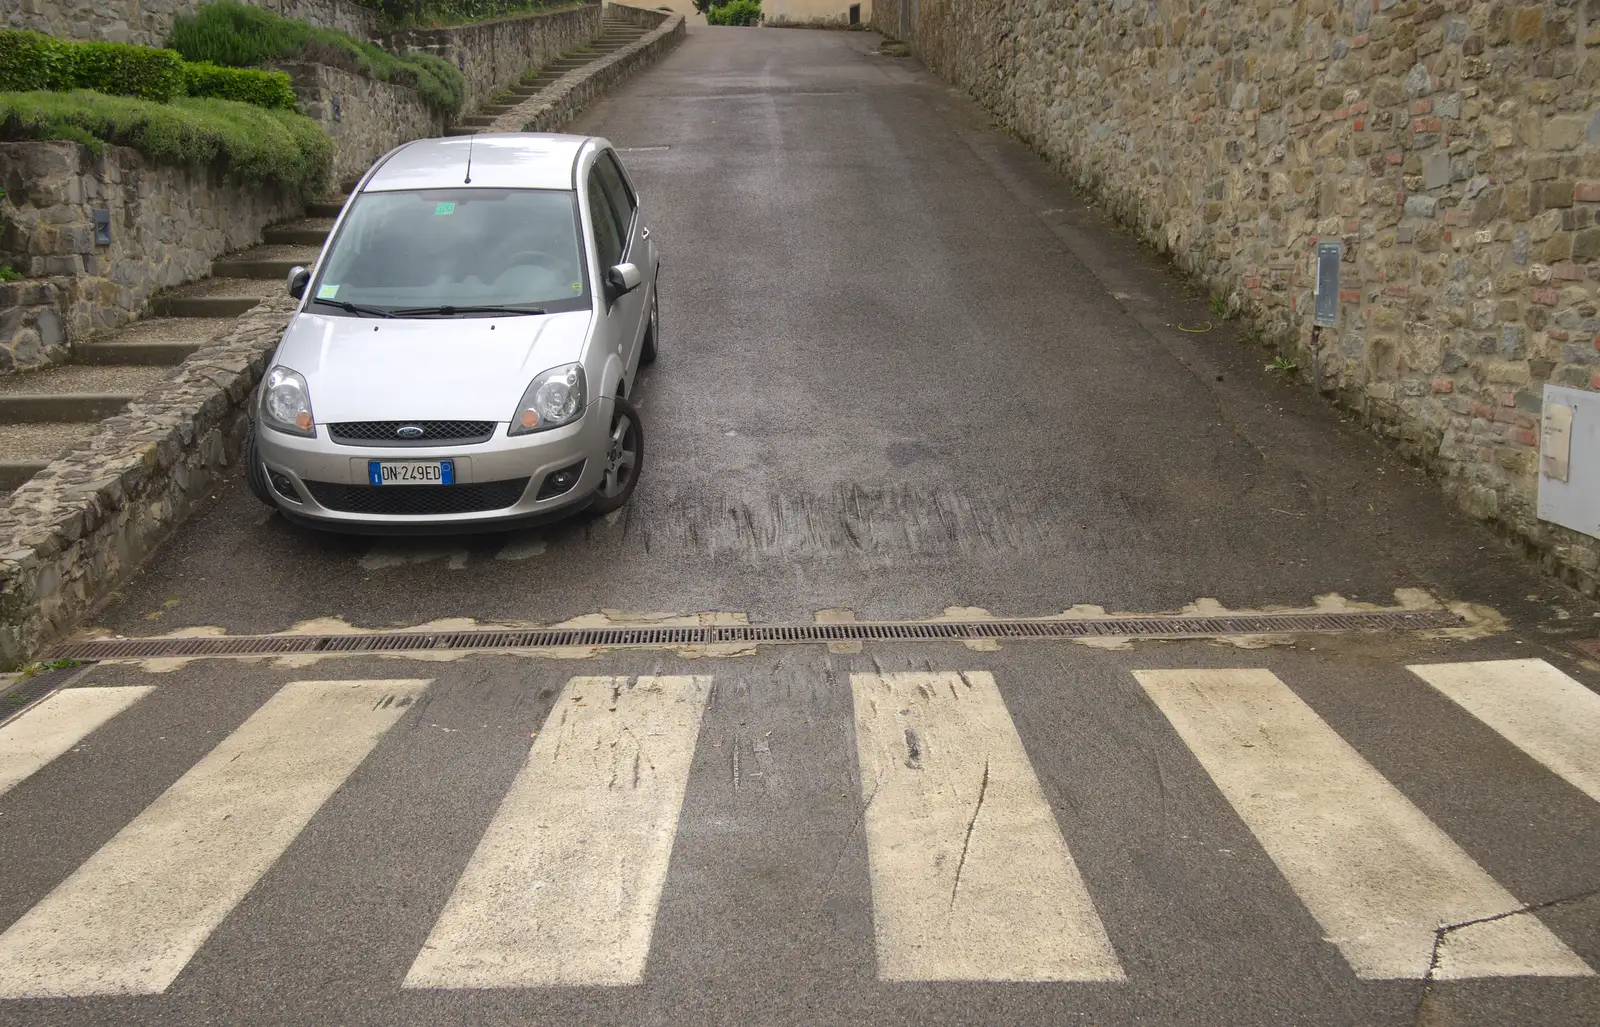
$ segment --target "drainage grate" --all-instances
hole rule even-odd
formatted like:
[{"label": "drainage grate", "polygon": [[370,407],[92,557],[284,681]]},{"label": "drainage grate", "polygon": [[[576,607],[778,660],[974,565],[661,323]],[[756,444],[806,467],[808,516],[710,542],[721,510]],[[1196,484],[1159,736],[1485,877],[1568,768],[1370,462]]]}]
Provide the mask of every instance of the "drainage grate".
[{"label": "drainage grate", "polygon": [[829,642],[1111,638],[1183,639],[1227,636],[1367,631],[1404,631],[1461,626],[1461,618],[1445,611],[1391,610],[1370,612],[1197,616],[1164,616],[1055,620],[1026,619],[929,622],[856,622],[829,624],[601,627],[287,636],[283,635],[140,639],[109,639],[63,644],[51,656],[87,661],[156,658],[338,653],[400,653],[422,651],[496,651],[566,647],[673,647],[691,645],[825,643]]}]

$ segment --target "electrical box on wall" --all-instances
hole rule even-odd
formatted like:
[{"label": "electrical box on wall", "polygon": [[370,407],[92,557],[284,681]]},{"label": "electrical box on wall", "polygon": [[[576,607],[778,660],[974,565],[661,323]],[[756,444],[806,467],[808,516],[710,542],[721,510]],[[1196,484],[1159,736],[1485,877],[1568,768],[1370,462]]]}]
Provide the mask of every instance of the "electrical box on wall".
[{"label": "electrical box on wall", "polygon": [[1596,537],[1600,537],[1600,393],[1571,388],[1547,385],[1544,389],[1539,469],[1538,515],[1542,519]]}]

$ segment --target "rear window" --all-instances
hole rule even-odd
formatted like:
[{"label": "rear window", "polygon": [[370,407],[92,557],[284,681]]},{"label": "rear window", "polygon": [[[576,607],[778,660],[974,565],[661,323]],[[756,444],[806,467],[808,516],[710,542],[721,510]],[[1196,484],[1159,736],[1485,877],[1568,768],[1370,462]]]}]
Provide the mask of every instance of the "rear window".
[{"label": "rear window", "polygon": [[[579,233],[575,192],[567,190],[510,190],[461,187],[431,190],[368,192],[357,197],[308,293],[311,298],[385,309],[438,306],[531,305],[553,312],[588,308],[590,300]],[[341,311],[325,303],[313,307],[318,313],[339,316]]]}]

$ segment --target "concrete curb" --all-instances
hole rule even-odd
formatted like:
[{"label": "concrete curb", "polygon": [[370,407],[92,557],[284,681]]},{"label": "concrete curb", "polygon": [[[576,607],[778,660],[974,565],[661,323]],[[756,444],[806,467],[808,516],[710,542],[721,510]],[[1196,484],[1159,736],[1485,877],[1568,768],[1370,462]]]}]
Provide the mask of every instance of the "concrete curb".
[{"label": "concrete curb", "polygon": [[[239,458],[247,424],[245,407],[294,310],[295,301],[283,294],[250,309],[120,414],[101,422],[89,439],[54,461],[15,492],[0,516],[0,670],[17,669],[74,628],[177,529]],[[503,118],[521,117],[509,131],[554,131],[609,89],[658,59],[687,34],[683,16],[612,5],[627,20],[659,26],[635,44],[575,72]]]},{"label": "concrete curb", "polygon": [[550,132],[569,122],[612,87],[653,63],[677,45],[688,34],[685,16],[608,3],[607,16],[620,16],[631,22],[658,25],[655,29],[624,49],[569,73],[544,90],[497,118],[483,129],[483,133]]}]

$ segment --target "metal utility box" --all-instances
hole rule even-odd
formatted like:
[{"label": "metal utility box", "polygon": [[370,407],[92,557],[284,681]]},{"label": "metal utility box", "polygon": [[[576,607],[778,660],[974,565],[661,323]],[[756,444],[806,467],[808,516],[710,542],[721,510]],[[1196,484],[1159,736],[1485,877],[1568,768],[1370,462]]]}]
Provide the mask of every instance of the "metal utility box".
[{"label": "metal utility box", "polygon": [[1544,391],[1540,445],[1538,515],[1542,519],[1594,537],[1600,537],[1600,393],[1546,384]]}]

